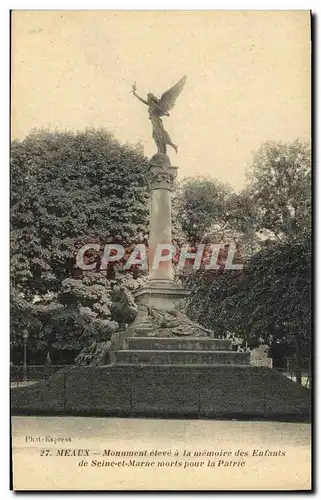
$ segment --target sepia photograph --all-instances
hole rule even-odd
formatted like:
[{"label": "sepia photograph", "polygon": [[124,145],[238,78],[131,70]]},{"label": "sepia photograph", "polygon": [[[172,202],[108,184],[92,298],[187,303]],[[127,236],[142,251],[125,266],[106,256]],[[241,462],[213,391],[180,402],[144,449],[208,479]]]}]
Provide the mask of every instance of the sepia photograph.
[{"label": "sepia photograph", "polygon": [[311,440],[313,372],[312,293],[312,185],[311,162],[312,36],[315,19],[310,10],[12,10],[10,20],[11,67],[10,140],[10,356],[11,490],[24,491],[312,491],[312,461]]}]

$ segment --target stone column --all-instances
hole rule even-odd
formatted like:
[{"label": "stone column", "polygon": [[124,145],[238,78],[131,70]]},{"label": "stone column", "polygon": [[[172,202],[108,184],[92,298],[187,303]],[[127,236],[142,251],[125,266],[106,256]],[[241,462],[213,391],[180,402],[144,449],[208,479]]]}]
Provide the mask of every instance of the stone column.
[{"label": "stone column", "polygon": [[157,154],[152,158],[151,163],[149,188],[150,190],[150,215],[149,238],[148,263],[149,265],[149,281],[172,281],[173,275],[171,259],[160,263],[156,266],[152,267],[156,250],[160,254],[165,256],[170,253],[164,247],[163,251],[159,245],[165,244],[170,246],[172,242],[171,227],[171,191],[173,187],[173,182],[176,175],[176,168],[170,166],[169,159],[165,154]]},{"label": "stone column", "polygon": [[[165,154],[161,153],[157,153],[150,159],[149,181],[150,205],[149,241],[148,256],[149,272],[148,283],[143,287],[134,292],[134,296],[139,306],[142,305],[164,310],[173,310],[177,302],[190,294],[173,281],[173,270],[171,258],[166,261],[160,263],[156,268],[152,268],[155,253],[159,244],[172,245],[171,222],[171,192],[174,186],[174,181],[177,176],[177,172],[178,168],[171,166],[169,157]],[[140,311],[135,323],[142,322]],[[164,250],[162,254],[167,256],[168,252]]]}]

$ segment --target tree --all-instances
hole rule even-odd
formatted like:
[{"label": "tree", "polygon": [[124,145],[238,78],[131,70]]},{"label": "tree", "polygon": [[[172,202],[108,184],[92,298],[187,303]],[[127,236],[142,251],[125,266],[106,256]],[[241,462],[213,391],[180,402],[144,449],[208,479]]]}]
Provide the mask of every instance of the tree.
[{"label": "tree", "polygon": [[291,347],[295,347],[296,367],[296,380],[301,384],[302,357],[308,360],[310,355],[311,333],[311,254],[310,241],[307,239],[301,242],[284,244],[274,243],[251,256],[246,263],[243,271],[209,271],[202,269],[190,276],[187,282],[192,290],[187,309],[192,317],[208,328],[212,328],[217,336],[225,337],[227,333],[233,333],[249,345],[268,344],[279,342]]},{"label": "tree", "polygon": [[288,242],[301,239],[309,236],[311,229],[311,152],[309,144],[297,140],[290,143],[267,142],[255,153],[252,165],[248,173],[248,180],[246,192],[250,199],[255,217],[255,229],[264,236],[276,239],[280,242]]},{"label": "tree", "polygon": [[11,151],[11,273],[13,286],[30,299],[36,294],[43,295],[50,291],[58,291],[64,279],[82,276],[75,264],[76,253],[82,245],[92,242],[102,244],[116,242],[126,245],[130,244],[141,231],[146,232],[147,216],[147,191],[146,182],[147,162],[138,148],[122,145],[106,131],[89,129],[84,132],[50,132],[46,130],[34,131],[22,141],[13,141]]},{"label": "tree", "polygon": [[[64,349],[73,344],[78,346],[102,335],[109,335],[113,326],[109,319],[109,283],[111,279],[130,281],[127,275],[118,277],[110,266],[105,273],[98,271],[99,258],[106,243],[115,243],[130,246],[147,232],[148,196],[146,175],[148,163],[139,146],[135,147],[119,143],[108,131],[89,129],[82,132],[51,132],[47,130],[35,130],[22,141],[13,141],[11,148],[11,277],[15,300],[12,305],[13,343],[20,343],[21,330],[25,324],[24,309],[29,311],[31,319],[26,328],[32,330],[33,324],[37,324],[37,334],[34,339],[38,349],[44,349],[44,345],[52,345],[57,349]],[[76,254],[83,245],[93,243],[101,245],[101,251],[95,254],[87,252],[84,258],[97,260],[97,270],[83,272],[76,264]],[[35,298],[42,299],[34,303]]]},{"label": "tree", "polygon": [[243,271],[234,271],[221,269],[217,271],[201,269],[195,272],[191,271],[185,276],[185,283],[192,291],[187,308],[189,315],[206,327],[213,329],[216,335],[225,337],[227,333],[234,333],[249,344],[280,342],[285,345],[295,347],[297,382],[301,381],[302,358],[309,359],[311,339],[311,250],[310,246],[311,218],[311,192],[310,149],[308,145],[298,141],[287,144],[267,142],[254,156],[253,163],[249,173],[247,187],[243,192],[230,194],[226,206],[225,216],[235,237],[239,234],[240,241],[246,245],[243,253],[245,257]]},{"label": "tree", "polygon": [[196,271],[190,271],[183,275],[184,285],[192,292],[187,300],[186,309],[190,317],[201,324],[205,327],[213,330],[216,338],[224,338],[234,330],[234,324],[230,324],[225,317],[224,313],[223,304],[227,297],[238,290],[239,283],[242,279],[242,270],[225,270],[224,259],[219,270],[209,270],[202,266]]},{"label": "tree", "polygon": [[206,238],[213,242],[234,242],[243,245],[245,255],[250,255],[264,247],[267,240],[276,240],[280,242],[288,242],[303,239],[310,235],[311,227],[311,153],[309,144],[297,140],[290,143],[267,142],[254,154],[252,163],[248,171],[246,188],[240,192],[234,192],[231,187],[216,180],[199,177],[186,179],[179,185],[174,201],[176,232],[183,239],[194,245]]},{"label": "tree", "polygon": [[256,231],[256,220],[253,208],[253,201],[246,191],[234,192],[230,186],[215,179],[199,177],[184,179],[178,186],[174,194],[173,206],[174,216],[174,238],[182,242],[187,242],[194,246],[200,243],[235,243],[245,248],[247,254],[252,253],[259,247],[259,241]]},{"label": "tree", "polygon": [[[11,290],[10,296],[11,336],[11,346],[13,349],[18,348],[23,345],[23,331],[27,329],[31,342],[37,335],[37,331],[41,326],[41,322],[37,319],[33,313],[32,305],[21,296],[13,287]],[[38,342],[42,342],[40,338]]]},{"label": "tree", "polygon": [[199,243],[203,240],[204,236],[211,232],[220,233],[227,224],[226,209],[227,203],[232,192],[230,187],[214,179],[210,179],[201,177],[195,178],[187,178],[178,185],[174,194],[173,204],[175,216],[174,221],[176,231],[178,238],[187,241],[193,245]]},{"label": "tree", "polygon": [[30,354],[28,362],[32,359],[36,362],[43,363],[45,352],[47,351],[48,341],[44,327],[50,317],[64,306],[53,302],[47,303],[42,303],[37,305],[32,302],[28,302],[23,296],[23,294],[12,287],[10,295],[10,334],[11,356],[12,360],[16,363],[23,363],[23,353],[22,349],[23,343],[23,333],[25,329],[28,333],[28,353]]},{"label": "tree", "polygon": [[[243,328],[248,328],[252,336],[259,338],[268,343],[278,340],[291,346],[295,345],[296,371],[296,380],[301,384],[302,354],[309,359],[311,338],[311,251],[309,238],[299,242],[283,244],[277,243],[253,256],[250,262],[236,293],[229,296],[223,305],[226,313],[231,320],[233,316],[234,329]],[[247,318],[245,323],[243,318]]]}]

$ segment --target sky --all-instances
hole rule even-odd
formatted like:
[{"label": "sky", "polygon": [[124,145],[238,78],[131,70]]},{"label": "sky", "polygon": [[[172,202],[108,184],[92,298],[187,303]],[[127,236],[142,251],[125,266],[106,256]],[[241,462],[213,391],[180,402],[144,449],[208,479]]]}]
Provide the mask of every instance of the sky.
[{"label": "sky", "polygon": [[160,96],[183,76],[187,75],[186,85],[169,117],[163,119],[165,128],[179,148],[179,152],[169,151],[172,164],[178,166],[180,177],[199,175],[214,177],[233,186],[237,190],[244,186],[246,168],[251,162],[252,153],[266,140],[291,141],[297,138],[310,140],[310,20],[308,11],[59,11],[14,11],[12,18],[12,100],[11,104],[12,138],[23,139],[32,128],[49,127],[53,130],[81,130],[87,127],[106,128],[112,131],[120,142],[143,143],[145,155],[151,157],[156,151],[146,107],[131,95],[131,84],[136,81],[138,94],[145,97],[148,91]]}]

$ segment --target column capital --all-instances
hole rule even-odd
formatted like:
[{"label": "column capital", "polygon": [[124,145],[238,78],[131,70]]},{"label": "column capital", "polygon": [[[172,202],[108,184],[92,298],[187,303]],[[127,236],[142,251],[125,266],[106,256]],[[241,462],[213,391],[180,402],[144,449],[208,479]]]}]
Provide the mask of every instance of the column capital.
[{"label": "column capital", "polygon": [[174,186],[174,181],[177,176],[178,167],[175,167],[171,165],[169,157],[165,154],[161,153],[157,153],[151,158],[150,162],[150,166],[148,176],[148,182],[150,191],[157,189],[166,189],[172,191]]}]

